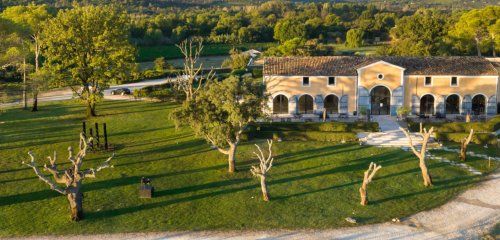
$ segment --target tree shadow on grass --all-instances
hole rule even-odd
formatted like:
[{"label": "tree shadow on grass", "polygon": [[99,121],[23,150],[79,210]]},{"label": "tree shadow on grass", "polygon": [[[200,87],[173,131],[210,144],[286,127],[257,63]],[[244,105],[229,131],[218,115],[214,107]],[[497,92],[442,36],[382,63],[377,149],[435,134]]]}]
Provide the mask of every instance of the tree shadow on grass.
[{"label": "tree shadow on grass", "polygon": [[[221,169],[225,167],[225,165],[217,165],[203,168],[193,169],[175,172],[150,175],[137,175],[106,180],[94,182],[84,183],[82,188],[84,193],[90,191],[94,191],[107,188],[124,186],[136,184],[139,186],[141,177],[145,176],[154,179],[163,177],[167,177],[185,174],[199,173],[200,172]],[[3,206],[21,203],[36,201],[53,198],[61,195],[52,190],[48,189],[39,191],[0,197],[0,206]]]},{"label": "tree shadow on grass", "polygon": [[[356,145],[335,145],[333,146],[328,146],[319,148],[303,150],[299,151],[291,152],[286,153],[275,156],[274,157],[275,160],[273,164],[276,168],[280,166],[288,165],[310,159],[327,156],[329,155],[338,154],[351,151],[357,148],[349,149]],[[239,165],[239,170],[249,170],[252,165],[258,164],[258,161],[255,159],[250,159],[245,161],[241,161]]]},{"label": "tree shadow on grass", "polygon": [[160,197],[173,195],[185,193],[193,192],[210,189],[214,188],[225,187],[238,184],[247,183],[253,180],[246,178],[241,178],[239,179],[233,179],[221,181],[207,183],[196,185],[192,185],[190,186],[171,189],[163,190],[155,192],[155,197]]},{"label": "tree shadow on grass", "polygon": [[162,137],[154,139],[149,139],[145,141],[135,142],[131,144],[127,144],[123,146],[126,146],[128,148],[144,146],[154,144],[166,143],[170,141],[178,140],[183,139],[195,136],[192,134],[185,133],[187,134],[178,134],[173,136],[167,137]]},{"label": "tree shadow on grass", "polygon": [[[171,152],[174,151],[179,151],[181,150],[194,152],[193,151],[188,149],[199,149],[201,145],[202,146],[206,143],[202,140],[198,139],[194,139],[192,140],[185,141],[177,144],[169,144],[161,147],[159,146],[153,146],[149,150],[138,152],[121,154],[120,157],[125,157],[129,158],[139,156],[145,156],[150,154],[165,153]],[[206,149],[209,150],[208,146]]]},{"label": "tree shadow on grass", "polygon": [[124,214],[128,214],[146,210],[148,210],[185,202],[189,202],[197,200],[221,195],[230,194],[238,192],[257,188],[258,186],[256,183],[251,185],[243,186],[243,187],[227,189],[194,195],[189,196],[175,199],[153,203],[123,208],[113,209],[96,212],[90,212],[86,214],[86,220],[91,221],[93,220],[119,216]]},{"label": "tree shadow on grass", "polygon": [[[157,106],[153,107],[141,108],[140,110],[132,111],[120,111],[109,113],[103,112],[105,113],[97,117],[103,117],[121,115],[138,113],[142,113],[156,111],[160,111],[172,109],[176,108],[172,106],[167,107],[163,106]],[[102,110],[105,111],[111,111],[109,110]]]},{"label": "tree shadow on grass", "polygon": [[[165,201],[142,205],[90,213],[87,214],[87,219],[97,219],[117,216],[157,208],[179,203],[192,201],[201,199],[253,189],[258,189],[259,185],[260,184],[254,183],[253,184],[227,189],[194,195]],[[163,197],[177,194],[193,192],[204,190],[212,188],[226,187],[238,184],[252,183],[252,179],[248,178],[243,178],[241,179],[237,179],[221,181],[167,190],[158,191],[155,195],[158,197]],[[324,171],[292,177],[268,181],[270,186],[277,184],[322,176],[332,174],[349,170],[352,165],[334,168]],[[316,192],[339,188],[359,183],[359,181],[348,183],[342,185],[330,187],[331,188],[317,190]],[[281,200],[295,196],[290,194],[290,196],[274,197],[274,199]],[[314,192],[303,193],[295,194],[296,196],[313,193]],[[367,165],[363,163],[358,164],[359,165]],[[392,154],[396,155],[399,153],[394,153]]]},{"label": "tree shadow on grass", "polygon": [[397,200],[402,200],[406,198],[410,198],[422,194],[437,192],[448,189],[459,188],[459,187],[470,186],[481,182],[481,178],[474,176],[468,176],[466,177],[459,177],[445,180],[441,181],[435,181],[434,186],[425,188],[425,190],[398,195],[392,196],[387,198],[376,200],[371,200],[369,204],[381,204],[388,201]]}]

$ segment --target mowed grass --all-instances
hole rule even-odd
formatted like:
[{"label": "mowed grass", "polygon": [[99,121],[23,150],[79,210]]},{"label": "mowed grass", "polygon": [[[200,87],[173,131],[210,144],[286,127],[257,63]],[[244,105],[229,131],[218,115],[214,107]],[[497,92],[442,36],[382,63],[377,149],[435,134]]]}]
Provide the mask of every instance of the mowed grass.
[{"label": "mowed grass", "polygon": [[[138,47],[137,62],[144,62],[153,61],[157,58],[162,57],[169,59],[183,58],[184,57],[178,47],[174,45],[164,45],[160,46],[142,46]],[[230,50],[234,48],[239,49],[245,51],[250,49],[254,49],[258,50],[263,51],[269,48],[277,45],[277,43],[269,42],[271,43],[253,43],[231,44],[206,44],[203,49],[202,56],[210,56],[229,55]]]},{"label": "mowed grass", "polygon": [[[381,222],[410,215],[442,204],[481,179],[459,168],[433,161],[429,163],[435,186],[427,188],[423,187],[417,160],[412,154],[396,149],[368,147],[355,144],[334,145],[322,142],[276,142],[274,146],[275,162],[268,179],[271,202],[262,202],[258,180],[252,177],[248,170],[256,161],[252,154],[255,142],[243,143],[237,155],[237,174],[227,174],[226,158],[185,128],[177,130],[167,116],[176,105],[165,103],[106,101],[98,106],[99,117],[90,121],[88,125],[95,121],[108,123],[109,141],[116,146],[115,168],[100,171],[97,179],[87,179],[84,184],[84,201],[85,219],[78,223],[70,222],[67,198],[49,189],[47,185],[36,178],[32,170],[22,165],[21,161],[28,160],[27,150],[33,150],[40,165],[46,162],[46,156],[57,150],[59,163],[66,162],[67,146],[76,146],[84,112],[83,105],[71,102],[42,103],[41,111],[36,113],[14,109],[6,110],[0,117],[0,143],[0,236],[86,234],[101,233],[184,230],[269,229],[319,229],[348,226],[345,217],[354,217],[361,224]],[[360,206],[358,192],[364,171],[372,161],[383,166],[369,187],[370,206]],[[154,199],[138,199],[139,180],[142,176],[151,178],[156,191]],[[83,167],[94,167],[112,153],[89,153]]]},{"label": "mowed grass", "polygon": [[[459,163],[464,163],[483,173],[490,173],[496,170],[500,166],[500,162],[494,159],[489,159],[486,157],[481,157],[468,155],[465,162],[460,159],[459,153],[446,151],[442,150],[431,150],[431,152],[437,156],[443,157],[449,160]],[[491,157],[495,157],[500,156],[500,148],[493,146],[491,146],[485,149],[482,145],[473,144],[471,143],[468,147],[467,152],[471,151],[477,154],[483,154]],[[460,149],[460,145],[457,143],[447,143],[448,147],[456,149]]]}]

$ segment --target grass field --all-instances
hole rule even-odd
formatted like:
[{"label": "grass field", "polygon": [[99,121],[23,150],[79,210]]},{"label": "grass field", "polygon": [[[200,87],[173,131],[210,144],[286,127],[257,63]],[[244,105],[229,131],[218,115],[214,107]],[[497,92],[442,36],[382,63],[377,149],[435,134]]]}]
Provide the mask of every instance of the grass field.
[{"label": "grass field", "polygon": [[[177,59],[183,57],[178,48],[174,45],[166,45],[162,46],[139,46],[138,51],[137,62],[150,62],[159,57],[164,57],[167,59]],[[234,48],[245,50],[251,49],[255,49],[263,51],[278,44],[279,43],[248,43],[244,44],[209,44],[204,47],[203,56],[217,56],[228,55],[230,50]],[[355,48],[349,48],[342,44],[331,44],[335,49],[337,55],[351,55],[358,52],[361,55],[368,55],[375,54],[377,50],[381,45],[372,45]]]},{"label": "grass field", "polygon": [[[227,174],[225,157],[194,136],[189,129],[176,130],[167,115],[176,105],[161,103],[107,101],[98,106],[99,117],[91,121],[107,122],[110,142],[116,146],[115,168],[101,171],[98,178],[84,182],[84,198],[85,219],[77,224],[70,221],[66,198],[51,190],[33,175],[33,171],[21,165],[21,161],[28,159],[27,150],[33,150],[40,165],[52,151],[57,150],[60,162],[64,162],[68,145],[76,146],[84,111],[83,106],[72,102],[43,103],[38,114],[11,108],[0,115],[0,164],[0,236],[13,236],[32,235],[183,230],[230,229],[322,229],[350,225],[343,218],[354,217],[361,224],[387,221],[395,217],[402,217],[441,205],[480,179],[459,168],[431,161],[429,168],[436,186],[428,188],[423,187],[416,158],[409,153],[398,149],[369,147],[352,144],[335,145],[324,142],[277,142],[274,147],[275,164],[270,172],[269,183],[271,202],[262,202],[258,182],[249,172],[249,166],[257,162],[252,156],[254,142],[242,144],[237,155],[237,174]],[[358,193],[363,173],[372,160],[383,166],[369,187],[370,206],[360,207]],[[154,199],[139,199],[137,191],[142,176],[151,178],[157,194]],[[93,167],[106,158],[110,153],[90,153],[83,167]]]},{"label": "grass field", "polygon": [[[179,49],[174,45],[166,45],[162,46],[139,46],[138,51],[137,62],[146,62],[153,61],[157,58],[162,57],[169,59],[183,58],[183,56]],[[247,43],[243,44],[209,44],[205,45],[202,54],[204,56],[211,56],[228,55],[231,49],[235,48],[243,50],[255,49],[260,50],[265,50],[270,47],[277,45],[277,43]]]},{"label": "grass field", "polygon": [[339,55],[349,55],[353,54],[366,55],[371,55],[376,54],[378,48],[379,48],[383,45],[370,45],[364,46],[357,48],[350,48],[348,47],[344,44],[332,44],[332,45],[335,49],[336,54]]}]

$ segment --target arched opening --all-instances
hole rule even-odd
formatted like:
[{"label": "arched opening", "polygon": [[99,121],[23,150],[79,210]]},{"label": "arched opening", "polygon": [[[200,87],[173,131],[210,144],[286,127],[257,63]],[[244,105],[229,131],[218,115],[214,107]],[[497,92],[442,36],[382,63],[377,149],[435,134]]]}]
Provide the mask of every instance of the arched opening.
[{"label": "arched opening", "polygon": [[479,95],[474,96],[472,100],[472,113],[475,115],[482,115],[486,113],[486,99],[483,95],[479,94]]},{"label": "arched opening", "polygon": [[446,110],[446,114],[459,114],[460,112],[459,108],[460,104],[460,100],[458,95],[454,94],[449,96],[446,98],[446,107],[445,105]]},{"label": "arched opening", "polygon": [[334,114],[339,113],[339,99],[337,96],[333,95],[329,95],[325,98],[324,103],[324,107],[327,113],[330,114]]},{"label": "arched opening", "polygon": [[299,114],[312,114],[313,112],[313,100],[312,96],[308,95],[302,95],[299,99]]},{"label": "arched opening", "polygon": [[287,114],[289,113],[288,108],[288,98],[285,96],[281,94],[274,97],[273,102],[273,114]]},{"label": "arched opening", "polygon": [[432,115],[435,113],[434,104],[434,98],[432,95],[428,94],[426,95],[424,95],[420,100],[420,114]]},{"label": "arched opening", "polygon": [[371,100],[371,114],[374,115],[386,115],[390,114],[390,101],[391,95],[390,91],[387,87],[381,86],[377,86],[371,90],[370,96]]}]

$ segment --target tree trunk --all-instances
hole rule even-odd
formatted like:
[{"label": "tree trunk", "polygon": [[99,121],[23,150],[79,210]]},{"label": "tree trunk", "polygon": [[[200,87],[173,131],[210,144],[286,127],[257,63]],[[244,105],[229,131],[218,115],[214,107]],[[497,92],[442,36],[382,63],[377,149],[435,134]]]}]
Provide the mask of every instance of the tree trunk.
[{"label": "tree trunk", "polygon": [[[424,182],[424,186],[429,187],[427,186],[432,186],[432,178],[429,173],[424,159],[421,159],[419,164],[421,169],[422,174]],[[424,157],[425,159],[425,156]]]},{"label": "tree trunk", "polygon": [[27,101],[27,94],[26,71],[26,60],[24,57],[23,62],[23,106],[24,110],[27,110],[28,106]]},{"label": "tree trunk", "polygon": [[33,106],[31,111],[34,112],[38,111],[38,92],[34,92],[36,93],[33,93]]},{"label": "tree trunk", "polygon": [[492,44],[492,52],[493,58],[496,58],[496,54],[495,43],[495,36],[496,35],[492,34],[492,42],[491,40]]},{"label": "tree trunk", "polygon": [[478,56],[481,57],[482,55],[481,56],[480,42],[478,38],[476,37],[475,39],[476,43],[476,47]]},{"label": "tree trunk", "polygon": [[[38,73],[39,69],[39,62],[40,50],[40,46],[39,41],[37,36],[32,37],[35,41],[35,72]],[[31,111],[34,112],[38,111],[38,86],[34,86],[33,93],[33,106]]]},{"label": "tree trunk", "polygon": [[95,103],[93,103],[88,100],[87,101],[87,117],[93,117],[97,116],[96,113],[96,109],[95,109],[96,107]]},{"label": "tree trunk", "polygon": [[267,202],[268,201],[270,200],[269,195],[267,189],[266,178],[265,176],[261,176],[260,179],[262,192],[263,196],[263,200]]},{"label": "tree trunk", "polygon": [[368,201],[367,190],[366,192],[367,187],[365,183],[363,183],[361,188],[359,189],[361,200],[360,204],[364,206],[368,205]]},{"label": "tree trunk", "polygon": [[466,156],[467,145],[465,141],[463,140],[462,139],[460,153],[460,158],[462,161],[466,161],[466,160],[467,154]]},{"label": "tree trunk", "polygon": [[229,166],[228,172],[233,173],[235,172],[235,168],[236,154],[237,145],[235,144],[230,144],[229,152],[228,157],[228,168]]},{"label": "tree trunk", "polygon": [[67,195],[68,201],[69,199],[71,214],[71,220],[74,221],[78,221],[83,219],[83,195],[78,188],[75,192],[72,192]]}]

